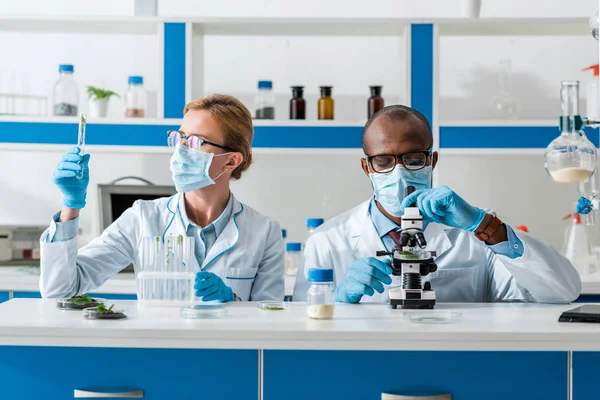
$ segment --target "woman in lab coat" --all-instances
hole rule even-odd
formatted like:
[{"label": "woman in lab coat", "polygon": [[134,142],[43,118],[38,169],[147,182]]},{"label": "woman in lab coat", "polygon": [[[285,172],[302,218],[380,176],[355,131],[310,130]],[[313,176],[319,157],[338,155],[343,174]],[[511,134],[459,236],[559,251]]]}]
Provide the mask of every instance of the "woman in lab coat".
[{"label": "woman in lab coat", "polygon": [[[96,239],[78,251],[77,244],[78,216],[85,203],[89,174],[88,165],[90,154],[81,155],[78,148],[71,149],[64,155],[52,178],[63,194],[63,206],[41,238],[41,271],[40,288],[43,298],[68,297],[95,289],[131,263],[137,268],[140,263],[140,247],[143,237],[164,237],[171,234],[194,237],[196,270],[195,294],[204,301],[265,300],[284,299],[283,265],[284,249],[280,225],[239,202],[230,191],[230,179],[239,179],[252,162],[251,150],[253,131],[251,115],[241,102],[234,97],[223,95],[213,95],[189,103],[184,110],[184,116],[180,130],[168,132],[168,141],[174,152],[170,162],[172,177],[178,193],[171,197],[148,201],[138,201]],[[77,179],[77,173],[83,173],[83,179]]]}]

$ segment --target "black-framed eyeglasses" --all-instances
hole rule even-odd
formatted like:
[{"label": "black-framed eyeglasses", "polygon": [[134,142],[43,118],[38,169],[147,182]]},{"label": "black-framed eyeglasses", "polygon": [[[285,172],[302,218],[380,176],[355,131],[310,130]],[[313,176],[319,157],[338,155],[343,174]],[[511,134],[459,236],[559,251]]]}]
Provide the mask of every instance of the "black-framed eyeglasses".
[{"label": "black-framed eyeglasses", "polygon": [[234,152],[234,150],[229,147],[222,145],[217,144],[206,140],[197,135],[192,134],[190,135],[186,135],[183,133],[176,130],[168,130],[167,133],[167,141],[169,147],[176,147],[181,141],[185,139],[187,147],[191,149],[198,149],[204,144],[208,144],[221,149],[228,151]]},{"label": "black-framed eyeglasses", "polygon": [[367,156],[366,160],[371,170],[378,173],[388,173],[393,171],[397,164],[401,164],[406,169],[410,171],[420,170],[429,164],[432,153],[432,149],[421,151],[410,152],[398,155],[386,154]]}]

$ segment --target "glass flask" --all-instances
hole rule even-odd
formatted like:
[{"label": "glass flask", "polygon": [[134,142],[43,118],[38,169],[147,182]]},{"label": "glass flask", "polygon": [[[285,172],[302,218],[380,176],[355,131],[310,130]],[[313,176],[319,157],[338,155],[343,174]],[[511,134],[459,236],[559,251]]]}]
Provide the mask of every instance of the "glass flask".
[{"label": "glass flask", "polygon": [[590,18],[589,23],[589,28],[593,37],[597,40],[599,39],[599,11],[597,10],[594,15]]},{"label": "glass flask", "polygon": [[332,97],[332,86],[321,86],[320,88],[321,96],[318,101],[318,120],[334,120],[334,101]]},{"label": "glass flask", "polygon": [[591,143],[581,129],[583,124],[582,120],[579,114],[579,81],[563,81],[561,91],[562,113],[560,120],[561,135],[552,141],[548,146],[545,153],[545,168],[556,183],[583,183],[589,180],[595,170],[597,154],[595,146]]},{"label": "glass flask", "polygon": [[499,78],[499,91],[497,95],[493,97],[490,103],[490,108],[495,118],[504,119],[516,119],[519,115],[520,104],[512,94],[512,70],[511,61],[507,59],[504,59],[499,62],[500,67]]}]

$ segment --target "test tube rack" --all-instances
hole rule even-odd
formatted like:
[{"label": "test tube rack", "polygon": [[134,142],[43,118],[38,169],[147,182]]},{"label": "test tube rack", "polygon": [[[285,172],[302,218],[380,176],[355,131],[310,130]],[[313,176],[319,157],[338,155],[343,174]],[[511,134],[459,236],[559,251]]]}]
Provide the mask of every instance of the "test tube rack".
[{"label": "test tube rack", "polygon": [[194,287],[195,276],[198,271],[197,263],[193,262],[194,252],[194,237],[189,237],[169,235],[163,241],[161,237],[144,237],[141,244],[140,263],[137,274],[137,282],[138,302],[139,306],[186,306],[194,303]]}]

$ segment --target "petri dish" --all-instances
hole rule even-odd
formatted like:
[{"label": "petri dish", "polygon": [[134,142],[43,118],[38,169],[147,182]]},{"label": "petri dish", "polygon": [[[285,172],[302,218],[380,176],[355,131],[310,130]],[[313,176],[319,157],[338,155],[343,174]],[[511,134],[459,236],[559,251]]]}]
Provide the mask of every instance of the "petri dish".
[{"label": "petri dish", "polygon": [[432,258],[432,253],[428,251],[421,250],[418,250],[414,251],[407,251],[395,252],[394,254],[394,258],[402,260],[427,260],[431,258]]},{"label": "petri dish", "polygon": [[455,323],[461,320],[462,313],[449,311],[431,311],[427,311],[411,312],[404,312],[404,319],[412,323],[427,324],[448,324]]},{"label": "petri dish", "polygon": [[75,302],[73,302],[74,298],[61,298],[63,299],[58,299],[56,305],[58,309],[65,310],[81,310],[98,306],[101,303],[105,302],[107,300],[98,298],[91,298],[92,302],[87,302],[83,304],[78,304]]},{"label": "petri dish", "polygon": [[215,319],[221,317],[227,313],[227,309],[223,306],[218,304],[196,304],[196,305],[184,307],[180,310],[180,317],[187,319]]},{"label": "petri dish", "polygon": [[287,309],[287,307],[285,303],[281,301],[262,301],[257,303],[259,304],[257,305],[260,310],[267,311],[282,311]]},{"label": "petri dish", "polygon": [[125,309],[121,308],[115,308],[109,313],[103,313],[99,312],[96,308],[87,308],[83,310],[84,318],[92,320],[119,320],[127,318],[125,314]]}]

